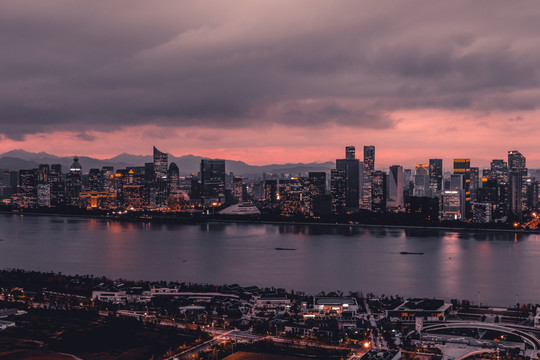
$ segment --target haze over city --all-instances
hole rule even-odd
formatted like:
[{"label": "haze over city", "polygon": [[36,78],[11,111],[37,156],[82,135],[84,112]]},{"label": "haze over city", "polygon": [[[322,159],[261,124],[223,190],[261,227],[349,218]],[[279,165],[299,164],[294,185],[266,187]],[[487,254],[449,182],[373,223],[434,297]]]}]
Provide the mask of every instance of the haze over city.
[{"label": "haze over city", "polygon": [[433,157],[448,159],[466,157],[481,167],[494,158],[504,158],[507,150],[516,148],[527,155],[529,167],[540,166],[538,115],[540,51],[537,46],[538,4],[531,1],[455,2],[403,1],[396,2],[359,1],[233,2],[199,1],[195,3],[157,2],[151,7],[144,1],[93,2],[39,1],[3,2],[0,17],[0,43],[4,51],[0,61],[0,153],[15,149],[59,155],[83,154],[104,159],[121,153],[146,154],[153,143],[174,155],[192,154],[245,161],[250,164],[331,161],[341,156],[343,145],[376,145],[378,167],[396,163],[408,165]]}]

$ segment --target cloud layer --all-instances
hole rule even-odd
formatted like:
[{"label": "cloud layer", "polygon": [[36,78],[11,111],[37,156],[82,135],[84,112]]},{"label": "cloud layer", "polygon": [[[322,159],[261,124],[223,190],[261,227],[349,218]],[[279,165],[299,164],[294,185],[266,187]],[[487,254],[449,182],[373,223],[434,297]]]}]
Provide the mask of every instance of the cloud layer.
[{"label": "cloud layer", "polygon": [[[6,139],[22,140],[29,135],[59,131],[74,132],[82,140],[93,141],[92,133],[117,131],[129,127],[153,125],[159,128],[254,129],[277,126],[294,129],[342,127],[362,131],[406,131],[418,125],[402,114],[416,111],[438,111],[442,114],[467,112],[467,126],[493,126],[486,116],[496,114],[508,119],[511,126],[531,127],[527,114],[536,112],[540,103],[538,24],[540,9],[535,1],[454,1],[450,2],[416,1],[252,1],[143,1],[75,2],[63,0],[19,0],[3,2],[0,15],[0,131]],[[449,118],[435,115],[429,119],[438,129]]]}]

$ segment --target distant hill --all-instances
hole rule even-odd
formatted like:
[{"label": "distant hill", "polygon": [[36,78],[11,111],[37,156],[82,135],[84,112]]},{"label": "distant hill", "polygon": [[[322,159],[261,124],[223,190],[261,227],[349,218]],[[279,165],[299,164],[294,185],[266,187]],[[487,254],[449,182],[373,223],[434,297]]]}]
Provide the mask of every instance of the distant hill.
[{"label": "distant hill", "polygon": [[[264,172],[281,173],[287,173],[292,175],[296,175],[311,171],[318,171],[329,172],[336,164],[332,162],[320,163],[310,163],[306,164],[302,163],[276,164],[262,166],[250,165],[244,162],[235,160],[226,160],[226,172],[232,172],[236,175],[247,176],[261,176]],[[33,153],[18,149],[10,151],[0,155],[0,169],[6,169],[15,170],[36,168],[41,164],[61,164],[65,173],[73,162],[73,156],[61,157],[43,152],[37,153]],[[83,172],[87,172],[90,168],[100,168],[104,166],[112,166],[116,169],[120,169],[132,166],[144,166],[145,163],[154,161],[152,155],[136,155],[123,153],[109,159],[99,159],[83,156],[79,156],[79,161],[83,168]],[[200,167],[200,162],[204,157],[193,155],[186,155],[178,157],[169,154],[169,163],[174,162],[178,165],[182,174],[197,173]]]}]

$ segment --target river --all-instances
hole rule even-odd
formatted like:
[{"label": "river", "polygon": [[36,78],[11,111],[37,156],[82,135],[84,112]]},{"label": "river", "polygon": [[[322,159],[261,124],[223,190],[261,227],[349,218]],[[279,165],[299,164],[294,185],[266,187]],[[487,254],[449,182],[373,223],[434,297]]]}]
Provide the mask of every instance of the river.
[{"label": "river", "polygon": [[[472,302],[500,306],[540,302],[540,239],[538,235],[497,232],[478,232],[337,226],[212,223],[196,225],[179,225],[140,223],[126,223],[86,218],[0,214],[0,268],[17,268],[31,270],[62,272],[66,274],[89,274],[136,280],[170,280],[186,282],[270,286],[303,291],[314,294],[338,290],[346,293],[350,291],[411,297],[426,297],[468,299]],[[406,254],[400,252],[420,252],[424,255]],[[295,250],[275,250],[285,248]]]}]

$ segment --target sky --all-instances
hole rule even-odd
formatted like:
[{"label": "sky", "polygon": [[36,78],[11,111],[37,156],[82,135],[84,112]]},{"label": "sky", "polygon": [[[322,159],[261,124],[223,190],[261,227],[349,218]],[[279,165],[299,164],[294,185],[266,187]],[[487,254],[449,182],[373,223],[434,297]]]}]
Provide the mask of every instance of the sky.
[{"label": "sky", "polygon": [[0,20],[0,153],[15,149],[59,155],[75,154],[106,158],[122,153],[151,154],[152,145],[177,156],[188,154],[239,160],[256,165],[291,162],[322,162],[344,157],[344,147],[355,144],[358,154],[364,145],[376,145],[376,167],[425,163],[430,158],[472,158],[472,165],[482,166],[494,158],[505,158],[508,150],[518,149],[526,156],[529,167],[540,166],[540,116],[540,49],[538,45],[540,9],[537,1],[406,1],[312,0],[150,1],[121,1],[9,0],[1,2]]}]

